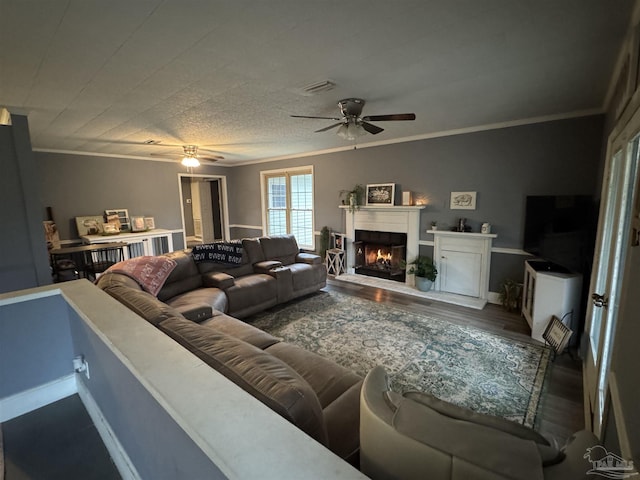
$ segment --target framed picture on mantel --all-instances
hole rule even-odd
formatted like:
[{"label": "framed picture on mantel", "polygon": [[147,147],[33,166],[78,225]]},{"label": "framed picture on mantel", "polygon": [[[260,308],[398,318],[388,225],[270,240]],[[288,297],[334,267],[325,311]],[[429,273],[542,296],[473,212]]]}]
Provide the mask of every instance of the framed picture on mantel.
[{"label": "framed picture on mantel", "polygon": [[395,183],[388,183],[386,184],[368,184],[366,187],[366,206],[394,206],[395,187]]}]

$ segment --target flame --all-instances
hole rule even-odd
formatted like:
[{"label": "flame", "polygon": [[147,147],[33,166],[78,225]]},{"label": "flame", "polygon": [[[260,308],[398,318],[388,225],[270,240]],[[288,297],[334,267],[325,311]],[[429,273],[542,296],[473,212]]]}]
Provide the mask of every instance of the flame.
[{"label": "flame", "polygon": [[376,261],[382,260],[387,261],[391,261],[392,256],[391,253],[387,253],[386,255],[383,255],[381,249],[378,249],[377,254]]}]

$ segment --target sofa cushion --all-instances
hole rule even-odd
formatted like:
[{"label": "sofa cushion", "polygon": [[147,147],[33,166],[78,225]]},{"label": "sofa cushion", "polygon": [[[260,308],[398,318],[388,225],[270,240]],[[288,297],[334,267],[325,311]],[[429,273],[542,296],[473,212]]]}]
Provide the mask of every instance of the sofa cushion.
[{"label": "sofa cushion", "polygon": [[165,254],[164,256],[173,260],[178,264],[168,277],[164,285],[157,295],[160,300],[164,301],[180,294],[186,292],[196,289],[202,286],[202,279],[197,267],[193,259],[188,251],[176,251]]},{"label": "sofa cushion", "polygon": [[252,265],[259,262],[266,260],[261,245],[260,240],[256,238],[242,238],[242,243],[244,251],[247,256],[248,263]]},{"label": "sofa cushion", "polygon": [[250,314],[276,304],[277,302],[277,283],[275,279],[269,275],[263,274],[255,274],[241,277],[235,279],[235,285],[225,290],[228,300],[228,312],[233,316]]},{"label": "sofa cushion", "polygon": [[167,304],[175,308],[184,309],[193,304],[204,304],[208,305],[212,308],[221,312],[225,312],[227,308],[227,297],[221,289],[215,288],[204,288],[204,287],[183,293],[172,298],[166,300]]},{"label": "sofa cushion", "polygon": [[324,264],[315,265],[311,265],[304,263],[294,263],[287,266],[291,271],[294,292],[300,290],[306,290],[317,287],[317,286],[326,282],[326,268]]},{"label": "sofa cushion", "polygon": [[362,380],[360,376],[330,360],[315,353],[285,342],[280,342],[267,348],[267,352],[277,357],[290,366],[307,381],[317,395],[323,409],[333,402],[347,390]]},{"label": "sofa cushion", "polygon": [[512,421],[499,417],[479,413],[469,409],[441,400],[434,396],[426,392],[416,392],[405,392],[403,396],[423,405],[427,406],[441,414],[452,418],[466,421],[481,425],[513,435],[526,440],[531,440],[539,444],[549,446],[548,440],[534,430]]},{"label": "sofa cushion", "polygon": [[261,237],[259,240],[266,260],[276,260],[282,262],[283,265],[288,265],[294,263],[299,252],[299,248],[296,240],[293,235],[284,235],[282,236]]},{"label": "sofa cushion", "polygon": [[231,336],[194,323],[184,319],[175,317],[162,322],[158,327],[212,367],[286,419],[323,444],[328,444],[322,416],[322,410],[316,396],[311,388],[296,372],[283,362],[262,350]]},{"label": "sofa cushion", "polygon": [[217,331],[232,336],[263,350],[272,345],[279,342],[280,340],[266,332],[242,321],[222,313],[204,321],[200,324]]},{"label": "sofa cushion", "polygon": [[177,306],[173,306],[179,313],[187,319],[195,322],[199,323],[211,318],[213,315],[213,308],[209,305],[205,303],[190,303],[185,305]]},{"label": "sofa cushion", "polygon": [[154,325],[157,325],[168,318],[179,316],[179,312],[166,304],[160,301],[155,297],[147,292],[122,285],[116,284],[104,287],[103,290],[128,308]]}]

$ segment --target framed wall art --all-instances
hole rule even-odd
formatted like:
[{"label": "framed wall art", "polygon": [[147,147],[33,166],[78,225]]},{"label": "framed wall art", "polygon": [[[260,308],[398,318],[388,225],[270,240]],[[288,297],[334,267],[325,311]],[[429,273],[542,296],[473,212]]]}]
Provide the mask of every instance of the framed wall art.
[{"label": "framed wall art", "polygon": [[386,184],[370,184],[366,185],[366,206],[394,206],[395,187],[395,183],[388,183]]},{"label": "framed wall art", "polygon": [[457,209],[476,210],[476,200],[477,192],[451,192],[450,209]]},{"label": "framed wall art", "polygon": [[139,232],[147,230],[145,223],[145,218],[142,216],[134,216],[132,217],[131,218],[131,231],[134,232]]},{"label": "framed wall art", "polygon": [[112,216],[116,216],[120,223],[120,231],[130,231],[131,229],[130,221],[128,211],[128,209],[111,209],[109,210],[105,210],[105,212],[107,219],[110,223],[116,223],[113,221],[114,217]]},{"label": "framed wall art", "polygon": [[102,216],[89,216],[75,217],[78,234],[81,237],[87,235],[100,235],[103,231],[103,224],[104,220]]}]

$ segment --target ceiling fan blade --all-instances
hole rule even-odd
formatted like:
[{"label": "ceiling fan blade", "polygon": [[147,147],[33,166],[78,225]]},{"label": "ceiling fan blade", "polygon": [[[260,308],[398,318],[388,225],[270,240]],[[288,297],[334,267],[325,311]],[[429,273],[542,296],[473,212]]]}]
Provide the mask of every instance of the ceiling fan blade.
[{"label": "ceiling fan blade", "polygon": [[339,126],[343,124],[343,122],[338,122],[338,123],[330,125],[330,126],[319,129],[314,132],[315,133],[324,132]]},{"label": "ceiling fan blade", "polygon": [[224,160],[224,157],[222,156],[216,155],[213,155],[209,156],[197,156],[198,160],[210,162],[215,162],[219,160]]},{"label": "ceiling fan blade", "polygon": [[362,120],[361,126],[369,133],[374,135],[384,131],[384,129],[370,123],[363,121]]},{"label": "ceiling fan blade", "polygon": [[185,153],[176,152],[174,153],[149,153],[150,156],[166,158],[176,158],[183,157]]},{"label": "ceiling fan blade", "polygon": [[406,113],[402,114],[377,115],[370,116],[366,116],[361,119],[367,121],[392,121],[411,120],[415,120],[417,116],[413,113]]},{"label": "ceiling fan blade", "polygon": [[334,117],[314,116],[293,115],[290,115],[291,117],[298,118],[318,119],[337,120],[341,120],[341,118]]}]

